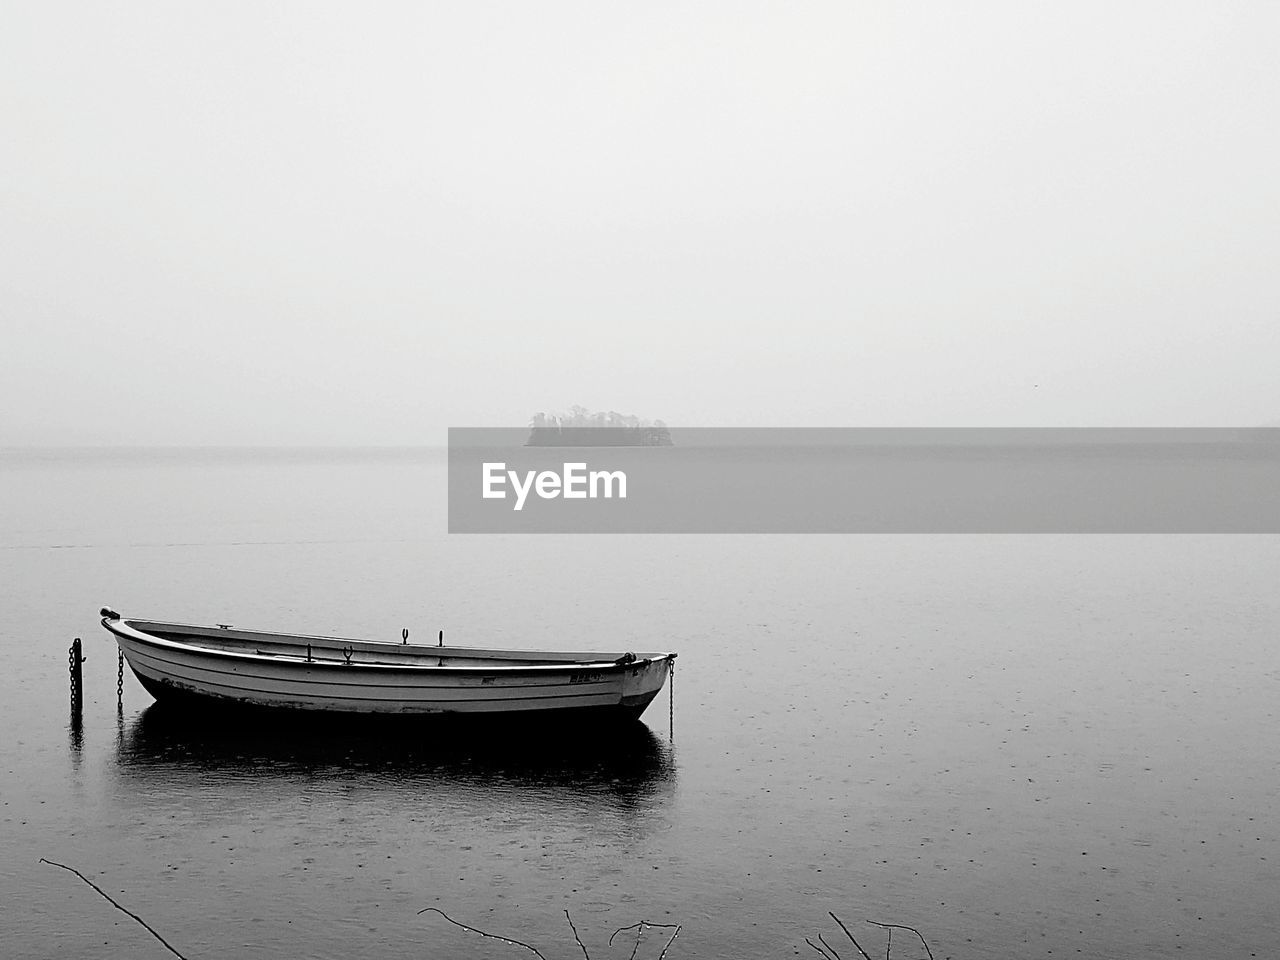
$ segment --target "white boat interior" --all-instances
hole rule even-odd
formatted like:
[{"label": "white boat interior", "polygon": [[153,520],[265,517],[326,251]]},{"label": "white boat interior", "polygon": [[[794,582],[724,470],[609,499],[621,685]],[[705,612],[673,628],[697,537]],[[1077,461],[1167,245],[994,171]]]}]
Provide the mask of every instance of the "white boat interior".
[{"label": "white boat interior", "polygon": [[[229,625],[210,627],[149,620],[131,619],[115,622],[114,627],[134,630],[153,638],[217,653],[273,658],[303,662],[326,662],[369,666],[475,668],[483,671],[544,666],[561,669],[569,665],[611,666],[627,661],[628,653],[530,651],[427,645],[312,635],[299,635],[253,630],[240,630]],[[659,659],[675,655],[663,653],[632,655],[636,661]]]}]

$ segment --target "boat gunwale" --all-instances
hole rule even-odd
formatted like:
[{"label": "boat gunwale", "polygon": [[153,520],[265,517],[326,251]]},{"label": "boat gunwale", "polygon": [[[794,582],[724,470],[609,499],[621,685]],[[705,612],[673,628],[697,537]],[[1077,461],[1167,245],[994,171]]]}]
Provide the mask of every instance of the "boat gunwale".
[{"label": "boat gunwale", "polygon": [[[122,616],[117,619],[103,616],[101,625],[118,638],[126,638],[143,644],[205,657],[268,664],[306,665],[311,667],[467,675],[568,673],[585,670],[619,672],[664,661],[673,662],[677,655],[671,652],[638,654],[631,662],[620,663],[615,660],[566,660],[550,663],[471,665],[442,665],[335,659],[306,659],[299,655],[264,654],[245,651],[227,650],[174,640],[136,628],[131,620]],[[301,644],[311,641],[362,645],[362,650],[385,648],[389,652],[402,652],[427,657],[462,657],[477,653],[509,655],[512,660],[521,657],[531,658],[550,651],[501,651],[488,648],[435,647],[314,635],[303,635],[257,630],[250,631],[238,630],[266,638],[277,638]],[[210,626],[137,619],[141,623],[209,631],[219,629]]]}]

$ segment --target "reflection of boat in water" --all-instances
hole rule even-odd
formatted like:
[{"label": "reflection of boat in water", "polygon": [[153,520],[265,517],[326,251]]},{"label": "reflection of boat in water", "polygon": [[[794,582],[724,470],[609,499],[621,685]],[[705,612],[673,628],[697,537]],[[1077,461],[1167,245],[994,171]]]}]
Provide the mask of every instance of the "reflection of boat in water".
[{"label": "reflection of boat in water", "polygon": [[637,718],[660,691],[672,667],[675,653],[584,653],[500,650],[393,643],[126,619],[104,607],[102,625],[111,632],[140,682],[156,699],[187,699],[209,703],[355,715],[486,714],[542,715],[589,712],[604,717]]},{"label": "reflection of boat in water", "polygon": [[209,714],[161,702],[150,705],[127,727],[117,749],[117,767],[124,778],[158,788],[142,795],[177,794],[198,805],[209,782],[240,783],[270,792],[277,786],[290,793],[303,784],[310,790],[327,781],[404,793],[409,801],[456,792],[476,801],[500,790],[533,801],[578,797],[611,798],[625,806],[666,796],[675,778],[670,749],[647,726],[637,723],[576,730],[572,737],[549,736],[546,724],[522,726],[438,718],[432,722],[410,723],[377,716],[343,717],[279,713],[267,725],[252,714],[223,713],[211,724]]},{"label": "reflection of boat in water", "polygon": [[[83,843],[133,869],[134,880],[171,909],[159,908],[166,935],[182,936],[186,955],[229,953],[290,957],[360,957],[479,956],[467,935],[451,940],[415,912],[431,902],[464,916],[509,909],[519,918],[557,917],[562,900],[577,911],[605,910],[612,895],[629,901],[622,883],[661,861],[674,810],[676,772],[670,747],[641,722],[610,726],[556,739],[520,724],[438,718],[433,720],[221,711],[213,724],[209,714],[158,701],[125,719],[97,777],[91,818],[119,837],[104,841],[100,830]],[[631,923],[630,906],[615,925],[601,917],[598,930]]]}]

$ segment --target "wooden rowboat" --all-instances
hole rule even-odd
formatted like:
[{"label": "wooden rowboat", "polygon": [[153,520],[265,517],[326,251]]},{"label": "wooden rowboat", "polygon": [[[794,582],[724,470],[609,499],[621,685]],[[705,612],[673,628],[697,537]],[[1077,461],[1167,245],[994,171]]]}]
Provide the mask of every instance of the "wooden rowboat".
[{"label": "wooden rowboat", "polygon": [[500,650],[412,644],[289,634],[124,618],[113,610],[102,608],[102,625],[111,633],[140,683],[158,700],[186,700],[190,702],[361,714],[507,714],[558,716],[573,710],[635,718],[657,696],[673,667],[676,653],[585,653]]}]

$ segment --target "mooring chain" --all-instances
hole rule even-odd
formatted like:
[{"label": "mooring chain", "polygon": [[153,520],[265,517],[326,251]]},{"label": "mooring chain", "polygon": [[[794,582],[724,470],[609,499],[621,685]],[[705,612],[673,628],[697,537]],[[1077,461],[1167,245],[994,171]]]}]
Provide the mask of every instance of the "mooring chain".
[{"label": "mooring chain", "polygon": [[122,707],[123,687],[123,670],[124,664],[123,653],[121,650],[118,656],[117,694],[118,703],[118,707]]},{"label": "mooring chain", "polygon": [[670,671],[668,680],[669,686],[669,735],[673,741],[674,729],[674,691],[675,661],[671,660]]},{"label": "mooring chain", "polygon": [[77,698],[75,679],[76,655],[74,642],[69,650],[68,658],[69,670],[69,683],[71,700],[74,702]]}]

